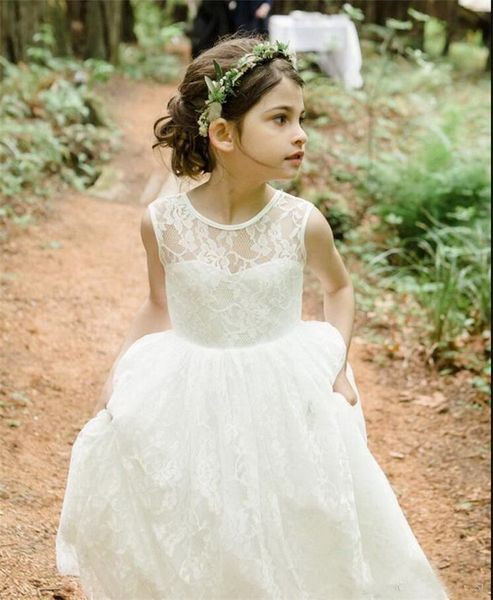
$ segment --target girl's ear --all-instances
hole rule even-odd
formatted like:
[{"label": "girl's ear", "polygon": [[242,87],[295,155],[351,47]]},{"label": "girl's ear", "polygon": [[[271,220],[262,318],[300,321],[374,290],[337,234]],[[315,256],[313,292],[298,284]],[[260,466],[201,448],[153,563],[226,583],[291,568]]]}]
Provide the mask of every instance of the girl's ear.
[{"label": "girl's ear", "polygon": [[231,152],[234,148],[233,125],[223,118],[213,120],[209,127],[209,139],[212,146],[218,150],[225,152]]}]

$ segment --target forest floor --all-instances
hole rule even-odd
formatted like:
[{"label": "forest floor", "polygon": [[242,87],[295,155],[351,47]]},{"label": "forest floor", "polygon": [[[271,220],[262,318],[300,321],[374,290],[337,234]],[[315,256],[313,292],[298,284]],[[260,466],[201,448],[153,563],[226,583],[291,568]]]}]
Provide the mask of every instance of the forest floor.
[{"label": "forest floor", "polygon": [[[161,114],[174,87],[115,79],[102,90],[113,117],[124,133],[122,149],[111,163],[121,182],[112,200],[72,191],[56,199],[49,217],[10,237],[2,246],[3,273],[1,277],[0,334],[3,345],[0,394],[0,582],[0,598],[7,600],[30,598],[83,599],[77,579],[58,576],[55,565],[55,536],[64,492],[72,444],[91,414],[101,386],[137,309],[146,297],[147,285],[144,251],[140,240],[139,225],[143,207],[138,200],[155,163],[150,150],[153,122]],[[490,597],[489,550],[489,434],[490,408],[487,404],[471,402],[468,385],[462,377],[439,377],[415,361],[404,365],[390,357],[382,361],[383,349],[359,337],[357,320],[349,357],[360,389],[367,424],[369,448],[385,472],[422,547],[439,572],[455,600],[482,600]],[[321,291],[309,272],[305,275],[304,318],[322,319]]]}]

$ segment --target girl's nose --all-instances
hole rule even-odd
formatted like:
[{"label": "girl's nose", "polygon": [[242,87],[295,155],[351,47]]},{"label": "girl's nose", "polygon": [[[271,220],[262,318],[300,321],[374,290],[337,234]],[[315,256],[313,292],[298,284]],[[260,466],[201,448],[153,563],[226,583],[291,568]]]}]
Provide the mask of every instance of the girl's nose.
[{"label": "girl's nose", "polygon": [[300,124],[298,124],[298,128],[295,135],[295,141],[298,142],[306,143],[307,139],[307,135],[305,131],[303,129]]}]

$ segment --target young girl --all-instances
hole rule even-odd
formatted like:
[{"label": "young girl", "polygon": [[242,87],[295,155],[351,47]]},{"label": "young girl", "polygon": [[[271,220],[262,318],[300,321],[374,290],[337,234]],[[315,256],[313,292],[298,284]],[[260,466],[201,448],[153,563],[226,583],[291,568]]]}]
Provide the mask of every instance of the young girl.
[{"label": "young girl", "polygon": [[[330,227],[320,211],[309,202],[269,186],[268,181],[293,178],[301,164],[307,140],[303,126],[303,83],[295,67],[295,58],[284,45],[249,37],[224,40],[192,61],[177,94],[168,104],[169,115],[156,123],[157,145],[172,147],[172,169],[178,177],[210,174],[209,180],[190,191],[157,197],[145,210],[141,235],[147,252],[150,291],[128,334],[93,417],[85,425],[74,442],[56,546],[58,570],[79,577],[88,598],[120,600],[349,600],[378,599],[435,600],[448,598],[445,587],[422,551],[399,506],[391,486],[366,445],[365,425],[358,392],[347,358],[353,323],[354,301],[350,278],[334,245]],[[324,291],[325,321],[301,320],[304,265],[317,274]]]}]

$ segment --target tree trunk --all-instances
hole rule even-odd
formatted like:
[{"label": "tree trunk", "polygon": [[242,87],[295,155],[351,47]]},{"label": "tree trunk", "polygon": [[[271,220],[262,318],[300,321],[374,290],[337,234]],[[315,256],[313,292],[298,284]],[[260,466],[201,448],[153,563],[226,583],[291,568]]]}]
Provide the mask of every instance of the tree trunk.
[{"label": "tree trunk", "polygon": [[27,47],[32,44],[32,38],[38,28],[46,9],[46,4],[45,0],[25,0],[21,2],[14,0],[0,0],[0,51],[2,56],[13,62],[25,61],[27,57],[26,54]]},{"label": "tree trunk", "polygon": [[83,23],[85,43],[83,49],[83,54],[82,58],[96,58],[104,60],[108,60],[108,55],[107,42],[105,38],[105,25],[104,21],[105,17],[101,0],[82,0],[85,8],[85,13]]},{"label": "tree trunk", "polygon": [[50,0],[47,5],[46,12],[47,20],[52,26],[55,39],[55,45],[54,53],[59,56],[67,56],[72,55],[72,48],[70,32],[69,28],[67,26],[67,0]]},{"label": "tree trunk", "polygon": [[447,25],[446,39],[445,44],[443,50],[443,55],[448,55],[450,46],[457,28],[458,14],[457,8],[458,4],[455,2],[451,2],[447,8],[447,13],[446,17]]},{"label": "tree trunk", "polygon": [[54,51],[57,56],[75,55],[80,58],[99,58],[117,65],[120,41],[136,41],[133,31],[134,21],[133,11],[130,0],[0,0],[0,53],[10,61],[15,63],[26,60],[26,51],[41,23],[48,23],[52,26],[56,44]]},{"label": "tree trunk", "polygon": [[123,0],[122,13],[122,36],[121,41],[123,42],[132,43],[138,41],[134,32],[134,18],[133,7],[130,0]]},{"label": "tree trunk", "polygon": [[117,66],[119,57],[118,49],[122,34],[122,12],[123,4],[122,0],[110,2],[102,0],[102,12],[104,16],[104,34],[106,46],[107,61]]},{"label": "tree trunk", "polygon": [[68,19],[71,25],[72,33],[72,46],[76,55],[82,58],[99,58],[114,64],[118,64],[118,49],[121,41],[135,41],[135,36],[133,31],[134,21],[133,9],[129,0],[70,0],[67,5],[68,11]]}]

